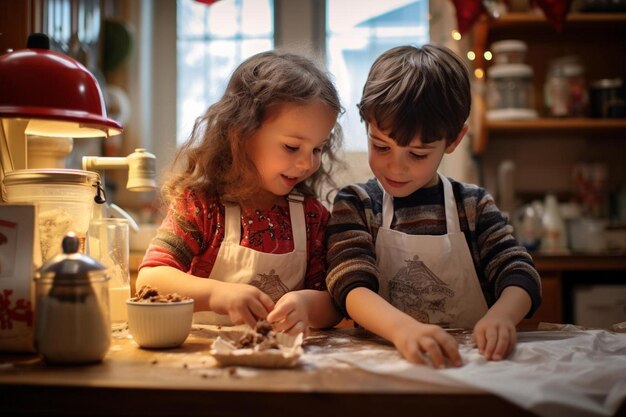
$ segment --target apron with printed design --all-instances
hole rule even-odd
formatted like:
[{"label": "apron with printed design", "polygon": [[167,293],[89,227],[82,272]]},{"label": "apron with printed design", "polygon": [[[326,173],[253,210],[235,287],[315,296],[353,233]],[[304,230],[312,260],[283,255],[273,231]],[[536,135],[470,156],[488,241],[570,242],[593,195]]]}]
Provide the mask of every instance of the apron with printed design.
[{"label": "apron with printed design", "polygon": [[413,317],[421,322],[434,324],[450,328],[471,328],[484,316],[488,308],[477,277],[469,248],[460,227],[456,205],[450,181],[444,175],[439,175],[443,184],[447,231],[446,235],[439,236],[421,235],[410,235],[390,229],[394,213],[392,197],[384,191],[382,217],[383,221],[376,240],[377,265],[380,273],[380,295],[397,308]]},{"label": "apron with printed design", "polygon": [[[242,283],[256,286],[271,297],[274,303],[287,292],[303,288],[307,264],[306,228],[303,203],[304,196],[293,194],[289,196],[289,209],[294,247],[292,252],[281,254],[264,253],[253,249],[241,246],[241,211],[239,205],[225,205],[225,222],[224,239],[221,244],[217,257],[209,278],[231,283]],[[203,324],[232,325],[227,315],[222,315],[208,311],[194,313],[194,322]]]}]

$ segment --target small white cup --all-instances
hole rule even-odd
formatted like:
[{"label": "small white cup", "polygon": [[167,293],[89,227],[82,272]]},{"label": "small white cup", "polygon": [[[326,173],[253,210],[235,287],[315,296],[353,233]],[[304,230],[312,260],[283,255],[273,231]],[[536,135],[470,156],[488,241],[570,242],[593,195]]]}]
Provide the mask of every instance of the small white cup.
[{"label": "small white cup", "polygon": [[184,343],[191,331],[194,301],[191,299],[177,302],[158,303],[139,302],[128,300],[126,302],[128,317],[128,324],[129,332],[140,347],[145,348],[170,348],[177,347]]}]

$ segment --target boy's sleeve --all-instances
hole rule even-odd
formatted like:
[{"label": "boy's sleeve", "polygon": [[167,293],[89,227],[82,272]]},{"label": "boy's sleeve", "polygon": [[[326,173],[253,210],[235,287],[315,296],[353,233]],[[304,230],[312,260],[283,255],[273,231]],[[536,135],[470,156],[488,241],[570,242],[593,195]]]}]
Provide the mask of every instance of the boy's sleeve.
[{"label": "boy's sleeve", "polygon": [[486,191],[478,203],[477,210],[476,234],[479,247],[480,264],[484,274],[493,287],[496,301],[500,296],[503,290],[509,286],[518,286],[525,290],[531,298],[532,306],[526,317],[530,318],[541,304],[541,284],[540,277],[535,267],[531,256],[523,246],[519,245],[513,234],[513,227],[509,224],[507,219],[498,209],[491,195]]},{"label": "boy's sleeve", "polygon": [[186,272],[190,269],[192,259],[204,249],[204,237],[202,219],[207,217],[205,212],[206,208],[193,194],[187,193],[183,198],[179,199],[171,205],[164,220],[158,230],[156,236],[152,241],[139,268],[161,266],[170,266]]},{"label": "boy's sleeve", "polygon": [[357,186],[349,186],[339,191],[335,198],[328,227],[326,233],[328,270],[326,278],[327,287],[336,304],[345,316],[349,317],[346,308],[346,297],[351,290],[358,287],[365,287],[378,293],[378,273],[373,239],[369,223],[367,219],[373,215],[371,208],[371,201],[365,191]]}]

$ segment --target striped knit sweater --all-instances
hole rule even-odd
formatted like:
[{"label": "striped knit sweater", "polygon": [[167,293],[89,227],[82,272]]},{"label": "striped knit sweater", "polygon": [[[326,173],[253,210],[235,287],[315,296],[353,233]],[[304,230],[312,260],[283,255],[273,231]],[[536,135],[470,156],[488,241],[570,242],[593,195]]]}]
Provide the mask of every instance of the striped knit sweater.
[{"label": "striped knit sweater", "polygon": [[[487,305],[491,307],[506,287],[512,285],[520,287],[527,291],[532,301],[532,306],[527,317],[532,315],[541,302],[541,287],[540,278],[530,255],[512,236],[513,228],[496,206],[492,196],[484,189],[474,185],[460,183],[451,179],[461,229],[465,236]],[[366,287],[377,293],[378,287],[375,247],[377,233],[382,221],[382,205],[383,193],[375,178],[364,184],[351,185],[341,189],[335,198],[330,221],[326,233],[328,269],[326,283],[333,298],[346,317],[345,301],[349,292],[356,287]],[[443,235],[447,233],[443,190],[443,185],[441,181],[435,186],[418,190],[409,196],[394,199],[394,218],[390,228],[405,233],[415,235]]]}]

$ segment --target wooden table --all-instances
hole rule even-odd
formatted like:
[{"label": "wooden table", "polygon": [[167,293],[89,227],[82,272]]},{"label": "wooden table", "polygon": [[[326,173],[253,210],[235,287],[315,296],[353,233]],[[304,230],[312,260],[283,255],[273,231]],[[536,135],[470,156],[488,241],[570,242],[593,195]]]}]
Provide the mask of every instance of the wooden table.
[{"label": "wooden table", "polygon": [[338,349],[359,349],[375,346],[384,349],[394,349],[384,341],[358,329],[337,329],[315,333],[305,346],[307,352],[317,352],[315,359],[288,370],[262,370],[238,367],[220,368],[207,352],[217,332],[209,326],[195,326],[183,347],[167,350],[146,350],[138,348],[125,330],[114,332],[112,347],[103,363],[89,366],[51,366],[44,363],[35,355],[0,355],[0,416],[42,415],[49,416],[201,416],[287,416],[292,413],[298,416],[444,416],[527,416],[531,414],[495,395],[474,388],[445,386],[374,374],[343,364],[334,364],[324,357]]}]

